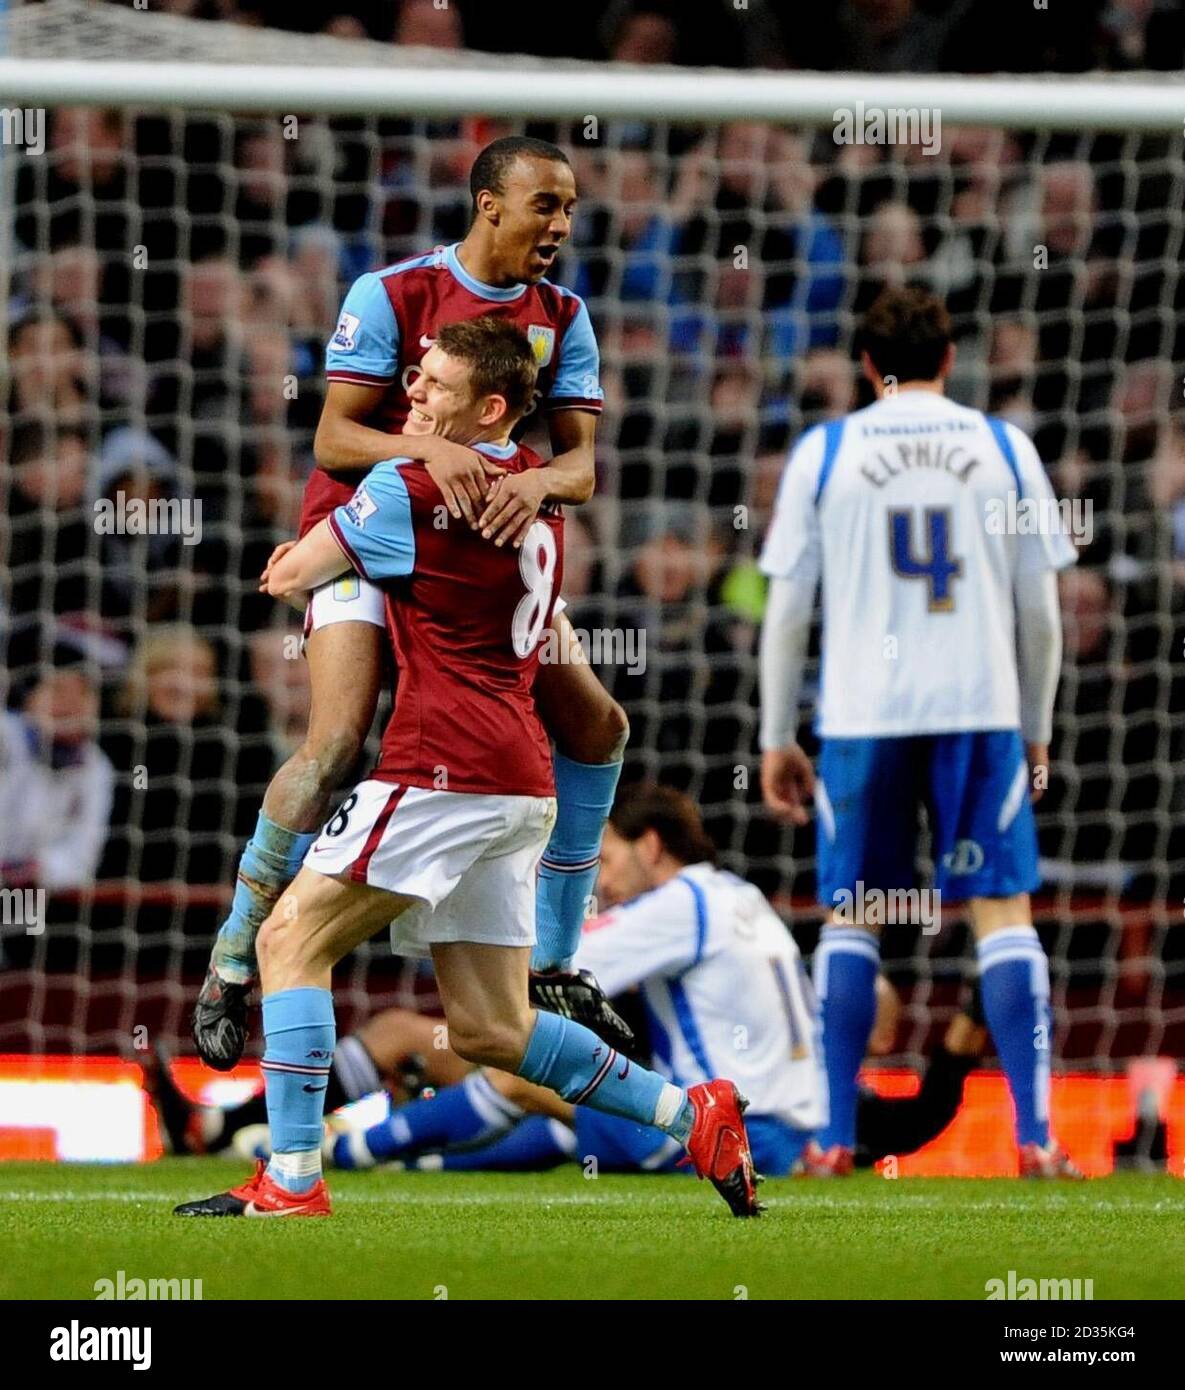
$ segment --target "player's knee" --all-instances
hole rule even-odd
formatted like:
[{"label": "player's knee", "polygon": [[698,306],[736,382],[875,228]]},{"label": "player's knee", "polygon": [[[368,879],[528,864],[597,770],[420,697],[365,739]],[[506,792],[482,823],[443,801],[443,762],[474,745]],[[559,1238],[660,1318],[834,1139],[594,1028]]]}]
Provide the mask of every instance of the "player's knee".
[{"label": "player's knee", "polygon": [[629,722],[625,711],[620,704],[606,693],[604,699],[589,719],[582,722],[578,732],[573,732],[559,744],[561,751],[574,761],[591,764],[601,764],[619,761],[623,755],[629,738]]},{"label": "player's knee", "polygon": [[286,925],[278,916],[278,902],[260,928],[256,938],[256,953],[261,972],[265,975],[279,964],[286,950],[287,942]]},{"label": "player's knee", "polygon": [[623,707],[615,700],[610,700],[603,722],[603,762],[618,761],[623,757],[630,733],[628,717]]},{"label": "player's knee", "polygon": [[449,1041],[453,1051],[464,1060],[477,1065],[494,1067],[509,1071],[515,1070],[520,1063],[529,1037],[528,1029],[517,1021],[470,1020],[449,1023]]},{"label": "player's knee", "polygon": [[347,780],[359,759],[365,742],[365,731],[347,728],[336,728],[323,732],[311,732],[302,747],[302,753],[312,779],[316,781],[319,792],[333,792]]},{"label": "player's knee", "polygon": [[266,978],[303,962],[307,944],[304,933],[299,930],[295,899],[289,894],[284,894],[277,902],[260,928],[256,940],[256,952],[262,978]]}]

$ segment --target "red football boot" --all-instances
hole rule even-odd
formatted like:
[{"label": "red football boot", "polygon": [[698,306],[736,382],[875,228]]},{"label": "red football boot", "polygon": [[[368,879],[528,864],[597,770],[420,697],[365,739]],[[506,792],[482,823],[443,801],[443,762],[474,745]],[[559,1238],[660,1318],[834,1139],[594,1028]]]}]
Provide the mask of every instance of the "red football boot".
[{"label": "red football boot", "polygon": [[1031,1142],[1020,1147],[1020,1177],[1034,1179],[1060,1179],[1081,1180],[1085,1177],[1058,1142],[1052,1138],[1045,1147]]},{"label": "red football boot", "polygon": [[329,1193],[323,1178],[307,1193],[293,1194],[278,1184],[268,1175],[264,1160],[258,1160],[253,1177],[238,1187],[205,1199],[181,1204],[174,1209],[174,1214],[181,1216],[298,1217],[329,1216],[331,1212]]},{"label": "red football boot", "polygon": [[763,1209],[756,1199],[756,1187],[760,1179],[755,1171],[743,1115],[749,1103],[728,1080],[718,1079],[691,1087],[688,1092],[695,1114],[692,1131],[687,1141],[688,1158],[700,1178],[708,1177],[736,1217],[757,1216]]},{"label": "red football boot", "polygon": [[846,1177],[852,1174],[854,1165],[853,1152],[850,1148],[836,1144],[825,1150],[814,1140],[810,1140],[804,1149],[799,1162],[798,1175],[817,1178]]}]

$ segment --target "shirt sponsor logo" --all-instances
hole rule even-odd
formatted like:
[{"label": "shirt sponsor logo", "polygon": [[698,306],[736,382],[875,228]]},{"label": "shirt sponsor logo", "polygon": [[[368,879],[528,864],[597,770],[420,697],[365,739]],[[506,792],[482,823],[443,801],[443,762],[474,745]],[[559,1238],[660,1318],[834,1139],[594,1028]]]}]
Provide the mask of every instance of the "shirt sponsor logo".
[{"label": "shirt sponsor logo", "polygon": [[360,325],[360,320],[357,316],[343,311],[331,341],[331,346],[339,351],[346,352],[354,351],[356,347],[356,335]]},{"label": "shirt sponsor logo", "polygon": [[530,325],[526,333],[538,365],[542,367],[547,365],[552,359],[555,341],[555,330],[551,327],[540,325]]}]

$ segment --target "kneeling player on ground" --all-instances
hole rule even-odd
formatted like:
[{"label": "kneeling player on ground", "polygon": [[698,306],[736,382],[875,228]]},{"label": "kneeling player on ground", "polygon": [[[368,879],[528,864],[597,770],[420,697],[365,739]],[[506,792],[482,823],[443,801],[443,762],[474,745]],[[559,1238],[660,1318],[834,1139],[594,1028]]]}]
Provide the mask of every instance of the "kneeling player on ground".
[{"label": "kneeling player on ground", "polygon": [[[263,1064],[274,1155],[243,1187],[177,1208],[179,1215],[323,1215],[330,1209],[320,1165],[324,1084],[336,1042],[330,979],[335,962],[388,923],[398,950],[431,954],[454,1050],[465,1060],[502,1068],[580,1103],[656,1127],[686,1147],[701,1176],[709,1177],[737,1216],[757,1214],[756,1181],[741,1112],[746,1104],[731,1081],[715,1080],[686,1090],[620,1056],[587,1028],[559,1015],[533,1012],[528,1001],[528,961],[534,934],[535,873],[556,814],[549,748],[531,696],[540,639],[551,614],[562,570],[562,520],[552,512],[532,523],[520,553],[488,546],[472,531],[449,536],[437,524],[442,495],[421,464],[392,459],[377,466],[354,496],[297,544],[278,548],[263,579],[267,591],[279,597],[317,587],[350,568],[382,585],[401,679],[378,765],[332,816],[296,878],[266,920],[258,937],[266,1046]],[[512,474],[538,464],[537,456],[509,442],[509,432],[530,401],[537,369],[530,343],[518,329],[490,317],[441,327],[411,393],[415,409],[408,426],[464,433]]]}]

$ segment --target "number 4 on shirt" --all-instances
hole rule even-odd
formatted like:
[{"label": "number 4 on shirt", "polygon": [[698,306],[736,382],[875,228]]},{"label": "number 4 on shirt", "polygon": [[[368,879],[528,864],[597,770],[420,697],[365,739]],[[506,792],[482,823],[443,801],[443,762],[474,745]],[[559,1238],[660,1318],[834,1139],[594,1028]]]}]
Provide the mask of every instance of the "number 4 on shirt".
[{"label": "number 4 on shirt", "polygon": [[951,512],[945,508],[926,508],[922,522],[922,532],[928,543],[927,553],[919,557],[914,548],[914,509],[891,509],[888,515],[890,557],[894,572],[905,579],[924,579],[928,585],[928,610],[932,612],[949,612],[955,609],[954,581],[962,577],[963,571],[962,561],[951,556]]}]

